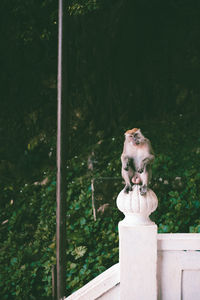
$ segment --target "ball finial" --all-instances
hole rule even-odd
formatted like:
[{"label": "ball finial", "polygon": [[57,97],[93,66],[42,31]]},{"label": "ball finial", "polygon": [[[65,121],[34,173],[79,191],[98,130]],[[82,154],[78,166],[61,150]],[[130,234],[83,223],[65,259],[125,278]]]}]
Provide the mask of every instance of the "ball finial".
[{"label": "ball finial", "polygon": [[124,222],[128,225],[150,225],[155,224],[155,223],[151,221],[149,217],[151,213],[155,211],[158,205],[158,201],[157,197],[154,192],[150,189],[148,189],[145,195],[141,195],[139,187],[141,186],[137,185],[133,185],[133,190],[128,193],[125,193],[123,189],[119,194],[117,198],[117,206],[120,211],[125,215],[125,217],[123,221]]}]

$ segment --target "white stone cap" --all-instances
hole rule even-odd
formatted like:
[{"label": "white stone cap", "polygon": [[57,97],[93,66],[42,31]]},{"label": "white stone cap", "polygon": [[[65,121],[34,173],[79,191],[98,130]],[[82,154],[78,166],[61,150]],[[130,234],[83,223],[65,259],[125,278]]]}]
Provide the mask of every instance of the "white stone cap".
[{"label": "white stone cap", "polygon": [[118,208],[125,216],[124,220],[122,221],[124,225],[151,225],[155,224],[155,223],[151,221],[149,217],[151,213],[155,211],[158,205],[158,200],[156,194],[150,189],[148,189],[146,194],[145,195],[141,195],[139,190],[140,186],[138,185],[134,185],[133,190],[128,193],[125,193],[123,189],[119,194],[117,198],[117,206]]}]

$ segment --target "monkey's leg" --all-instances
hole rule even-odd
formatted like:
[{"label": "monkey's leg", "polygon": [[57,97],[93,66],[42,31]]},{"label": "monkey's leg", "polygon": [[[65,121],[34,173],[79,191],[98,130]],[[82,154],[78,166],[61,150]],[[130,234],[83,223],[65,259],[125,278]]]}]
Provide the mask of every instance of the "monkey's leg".
[{"label": "monkey's leg", "polygon": [[126,186],[125,184],[124,192],[127,193],[130,191],[132,191],[132,189],[131,180],[130,180],[133,176],[132,172],[130,171],[132,170],[127,171],[123,169],[123,166],[122,168],[122,177],[124,178],[125,182]]},{"label": "monkey's leg", "polygon": [[142,182],[142,186],[140,188],[140,193],[141,195],[145,195],[147,191],[149,182],[149,174],[148,169],[147,171],[145,167],[145,171],[144,169],[143,173],[140,174],[140,177]]}]

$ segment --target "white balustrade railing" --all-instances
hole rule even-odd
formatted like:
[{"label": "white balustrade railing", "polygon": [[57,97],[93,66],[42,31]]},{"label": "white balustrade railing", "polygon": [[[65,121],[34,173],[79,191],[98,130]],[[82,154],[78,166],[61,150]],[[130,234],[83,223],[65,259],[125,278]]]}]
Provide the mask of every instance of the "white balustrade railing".
[{"label": "white balustrade railing", "polygon": [[124,212],[125,218],[119,224],[119,251],[120,273],[120,300],[131,300],[135,299],[148,300],[157,300],[157,281],[156,277],[157,269],[157,227],[154,222],[151,221],[149,217],[152,212],[157,208],[158,200],[154,192],[149,189],[145,195],[140,195],[139,185],[135,185],[132,192],[131,190],[128,194],[122,190],[118,196],[117,201],[117,205],[120,211]]},{"label": "white balustrade railing", "polygon": [[132,190],[127,194],[122,190],[119,194],[117,200],[117,205],[120,211],[124,212],[125,218],[119,224],[119,263],[113,266],[98,276],[76,292],[65,299],[67,300],[149,300],[176,300],[180,299],[189,300],[200,300],[200,234],[157,234],[157,226],[150,218],[151,213],[156,210],[158,204],[158,200],[154,192],[150,188],[145,195],[141,196],[139,186],[135,185]]}]

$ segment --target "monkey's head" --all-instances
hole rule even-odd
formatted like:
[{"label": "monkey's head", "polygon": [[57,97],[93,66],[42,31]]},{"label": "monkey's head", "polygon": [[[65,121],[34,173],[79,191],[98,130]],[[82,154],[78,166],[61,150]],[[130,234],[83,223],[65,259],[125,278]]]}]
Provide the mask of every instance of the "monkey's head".
[{"label": "monkey's head", "polygon": [[139,145],[143,141],[144,137],[142,134],[140,129],[138,128],[134,128],[130,130],[127,130],[125,133],[125,137],[128,142],[130,142],[135,145]]}]

